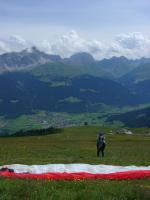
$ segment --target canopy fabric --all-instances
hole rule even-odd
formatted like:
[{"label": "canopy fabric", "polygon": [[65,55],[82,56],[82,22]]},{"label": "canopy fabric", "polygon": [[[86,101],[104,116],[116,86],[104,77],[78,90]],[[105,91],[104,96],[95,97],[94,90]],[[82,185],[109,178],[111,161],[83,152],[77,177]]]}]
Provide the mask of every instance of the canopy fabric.
[{"label": "canopy fabric", "polygon": [[58,164],[36,165],[29,165],[11,164],[13,165],[8,165],[0,166],[0,176],[2,177],[15,178],[20,178],[25,179],[23,178],[32,179],[38,179],[59,180],[72,180],[91,179],[101,179],[116,180],[137,179],[146,178],[150,178],[150,166],[121,166],[105,165],[101,165],[79,164]]}]

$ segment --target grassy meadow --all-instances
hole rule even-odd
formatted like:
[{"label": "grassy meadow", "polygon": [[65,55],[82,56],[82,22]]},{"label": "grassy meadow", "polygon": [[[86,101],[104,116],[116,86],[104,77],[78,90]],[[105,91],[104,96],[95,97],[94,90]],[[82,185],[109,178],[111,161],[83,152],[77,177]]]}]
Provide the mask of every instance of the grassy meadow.
[{"label": "grassy meadow", "polygon": [[[99,127],[83,126],[85,127],[76,127],[66,128],[60,133],[45,136],[11,137],[6,137],[0,138],[0,165],[16,163],[23,164],[37,164],[60,163],[86,163],[95,164],[130,165],[150,165],[150,135],[147,135],[148,129],[134,129],[135,134],[131,135],[120,135],[112,134],[114,135],[106,134],[109,132],[109,128],[104,128],[106,135],[106,140],[107,144],[104,158],[96,158],[96,140],[97,134],[100,129]],[[19,180],[13,180],[0,178],[0,200],[15,200],[30,199],[37,200],[35,199],[50,200],[56,199],[65,200],[82,200],[86,199],[93,200],[142,200],[150,199],[150,180],[118,181],[97,180],[73,181],[53,181]]]}]

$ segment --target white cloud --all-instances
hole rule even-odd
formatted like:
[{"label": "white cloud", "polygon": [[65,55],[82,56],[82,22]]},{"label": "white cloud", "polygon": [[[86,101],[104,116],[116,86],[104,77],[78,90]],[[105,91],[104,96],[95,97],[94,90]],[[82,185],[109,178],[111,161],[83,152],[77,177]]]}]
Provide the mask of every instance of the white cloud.
[{"label": "white cloud", "polygon": [[109,42],[102,42],[98,40],[92,39],[87,39],[80,37],[76,31],[70,31],[70,32],[57,38],[56,37],[56,41],[52,43],[47,40],[40,41],[36,44],[34,44],[28,41],[17,35],[10,36],[10,38],[9,39],[4,41],[0,41],[0,53],[3,53],[9,51],[17,51],[22,50],[26,48],[28,48],[34,45],[38,47],[41,50],[51,54],[58,54],[62,56],[63,57],[68,57],[75,53],[80,52],[88,52],[92,54],[96,59],[108,58],[114,56],[125,56],[129,58],[134,58],[132,59],[143,57],[150,57],[150,39],[147,38],[142,35],[143,34],[138,32],[126,34],[121,34],[116,36],[113,41]]},{"label": "white cloud", "polygon": [[24,40],[22,37],[21,37],[17,35],[11,35],[9,38],[9,42],[13,43],[17,44],[16,43],[22,46],[25,46],[26,44],[25,38]]},{"label": "white cloud", "polygon": [[146,42],[147,42],[143,35],[141,33],[137,32],[133,33],[127,34],[121,34],[116,37],[116,41],[123,47],[128,49],[132,49],[141,47],[141,45],[142,45]]},{"label": "white cloud", "polygon": [[42,40],[44,41],[39,42],[38,46],[37,44],[38,48],[41,48],[39,49],[47,53],[51,54],[52,53],[51,46],[50,42],[47,40]]},{"label": "white cloud", "polygon": [[51,44],[47,41],[44,42],[45,50],[49,53],[58,54],[64,57],[68,57],[74,53],[79,52],[88,52],[92,54],[96,59],[108,58],[114,56],[125,56],[129,58],[131,58],[150,57],[150,40],[144,37],[141,33],[135,32],[136,33],[123,34],[117,35],[113,41],[108,43],[99,41],[97,40],[90,40],[82,38],[78,35],[76,31],[72,31],[65,35],[64,35],[57,39],[56,43]]},{"label": "white cloud", "polygon": [[94,40],[89,40],[81,38],[75,31],[72,31],[67,34],[60,37],[56,42],[57,43],[52,44],[51,49],[52,52],[62,55],[63,57],[67,57],[73,54],[73,53],[80,52],[88,52],[92,54],[96,54],[102,50],[102,45],[100,41]]},{"label": "white cloud", "polygon": [[34,44],[32,44],[21,37],[17,35],[11,35],[8,39],[2,40],[0,40],[0,52],[1,54],[7,52],[15,51],[19,51],[23,50],[32,46]]},{"label": "white cloud", "polygon": [[13,51],[17,51],[24,50],[26,48],[28,48],[32,46],[33,44],[28,41],[27,41],[20,36],[18,35],[11,35],[8,40],[7,43],[9,47],[10,45],[10,49],[15,50]]},{"label": "white cloud", "polygon": [[2,54],[6,52],[9,52],[10,50],[3,41],[0,41],[0,54]]},{"label": "white cloud", "polygon": [[107,51],[106,53],[118,56],[125,56],[129,58],[135,58],[146,57],[150,57],[150,39],[147,38],[142,35],[142,33],[136,32],[135,33],[123,34],[118,35],[108,49],[108,53]]}]

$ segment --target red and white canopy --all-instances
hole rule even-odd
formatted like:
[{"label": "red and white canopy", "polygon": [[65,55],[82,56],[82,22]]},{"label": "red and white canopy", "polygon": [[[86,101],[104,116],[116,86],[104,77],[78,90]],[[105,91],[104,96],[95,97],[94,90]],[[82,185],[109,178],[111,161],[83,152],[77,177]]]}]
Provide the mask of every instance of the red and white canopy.
[{"label": "red and white canopy", "polygon": [[14,164],[10,165],[0,166],[0,177],[21,178],[39,179],[60,180],[70,180],[91,179],[103,179],[116,180],[135,179],[146,178],[150,178],[150,166],[121,166],[105,165],[101,165],[79,164],[58,164],[36,165],[29,165]]}]

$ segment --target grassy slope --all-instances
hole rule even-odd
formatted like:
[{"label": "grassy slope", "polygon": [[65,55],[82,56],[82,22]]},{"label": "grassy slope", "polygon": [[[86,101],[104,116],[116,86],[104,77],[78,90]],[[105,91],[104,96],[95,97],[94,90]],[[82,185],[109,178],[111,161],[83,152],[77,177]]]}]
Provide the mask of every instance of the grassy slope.
[{"label": "grassy slope", "polygon": [[[96,151],[95,146],[97,133],[99,129],[98,127],[77,127],[65,129],[63,133],[53,135],[33,137],[4,138],[0,138],[0,165],[11,163],[36,164],[57,163],[89,163],[98,164],[103,163],[103,164],[126,165],[150,165],[150,136],[133,135],[131,136],[106,135],[107,144],[106,153],[106,157],[103,159],[96,157]],[[150,180],[120,181],[119,182],[98,180],[73,182],[61,181],[57,182],[25,180],[12,180],[0,179],[0,199],[65,199],[63,200],[70,199],[118,199],[122,200],[129,199],[148,199],[150,194]]]},{"label": "grassy slope", "polygon": [[114,77],[110,73],[102,69],[96,65],[72,65],[61,63],[49,63],[47,64],[42,65],[38,67],[37,67],[30,71],[30,73],[38,77],[42,80],[44,81],[48,81],[51,80],[52,77],[67,77],[71,78],[76,76],[80,76],[86,74],[87,74],[99,77]]}]

